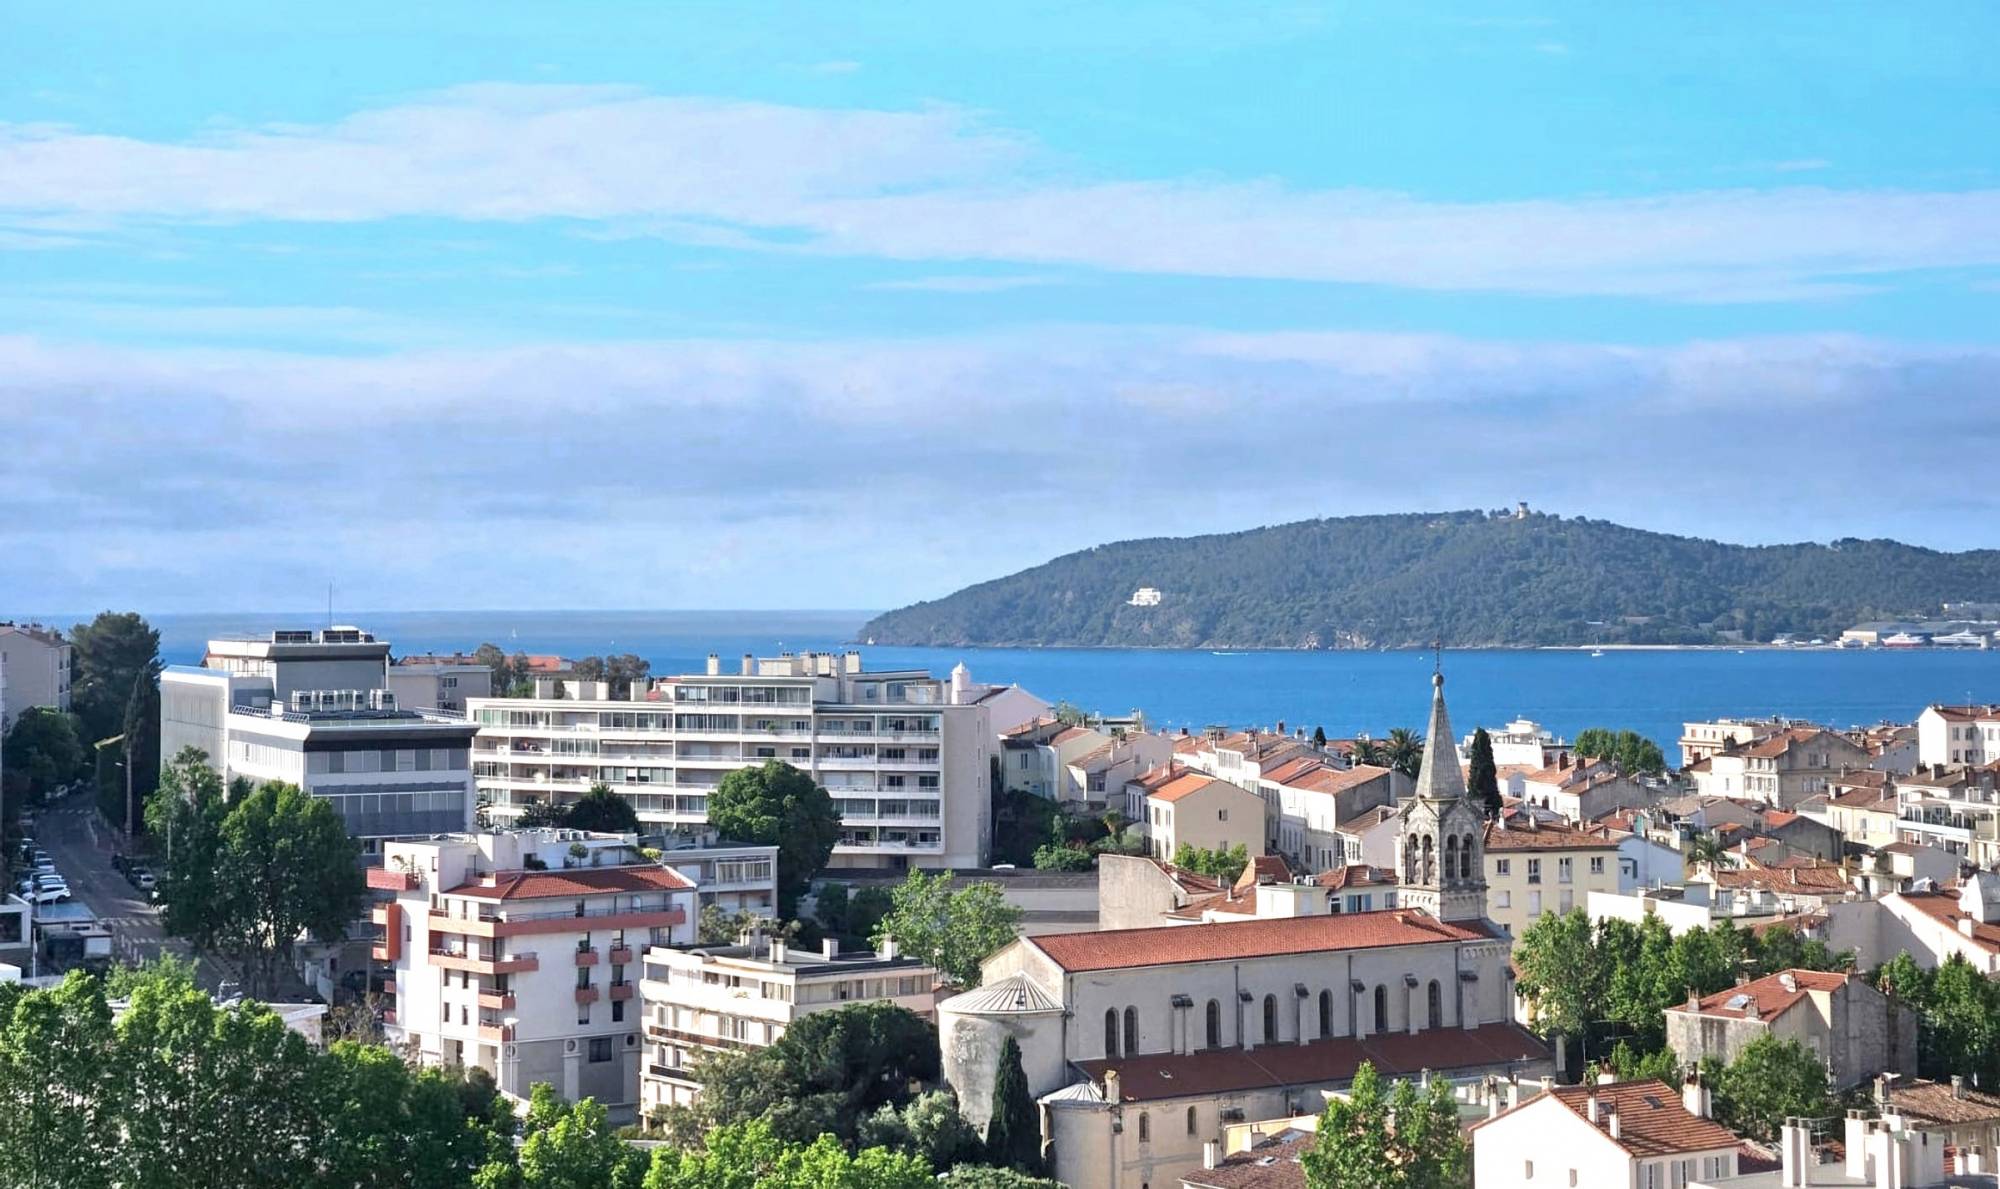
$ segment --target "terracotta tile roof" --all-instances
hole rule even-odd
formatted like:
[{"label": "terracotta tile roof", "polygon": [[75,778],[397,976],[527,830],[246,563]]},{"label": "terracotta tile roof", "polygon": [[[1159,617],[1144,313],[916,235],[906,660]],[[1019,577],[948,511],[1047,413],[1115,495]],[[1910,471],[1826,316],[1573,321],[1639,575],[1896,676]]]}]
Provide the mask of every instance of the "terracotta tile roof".
[{"label": "terracotta tile roof", "polygon": [[573,898],[579,896],[690,889],[696,886],[673,868],[648,865],[542,871],[510,871],[496,873],[495,882],[472,881],[447,890],[446,894],[481,899],[510,900],[550,898]]},{"label": "terracotta tile roof", "polygon": [[1828,803],[1846,808],[1891,812],[1897,812],[1897,794],[1892,790],[1883,788],[1862,786],[1850,789],[1831,797]]},{"label": "terracotta tile roof", "polygon": [[1613,840],[1570,827],[1538,823],[1531,817],[1516,814],[1504,828],[1498,823],[1487,823],[1485,834],[1485,848],[1488,853],[1540,850],[1616,850],[1618,843]]},{"label": "terracotta tile roof", "polygon": [[1261,779],[1283,784],[1314,771],[1329,767],[1323,758],[1307,755],[1289,759],[1273,768],[1261,771]]},{"label": "terracotta tile roof", "polygon": [[1905,892],[1883,897],[1884,902],[1896,900],[1946,926],[1989,952],[2000,953],[2000,925],[1972,922],[1970,936],[1966,937],[1959,922],[1968,917],[1960,908],[1957,895],[1943,892]]},{"label": "terracotta tile roof", "polygon": [[1772,810],[1765,813],[1764,822],[1766,828],[1779,828],[1800,820],[1801,815],[1795,812],[1779,810]]},{"label": "terracotta tile roof", "polygon": [[1367,765],[1357,765],[1348,769],[1322,768],[1289,783],[1294,787],[1320,793],[1335,794],[1387,777],[1391,774],[1391,769]]},{"label": "terracotta tile roof", "polygon": [[1174,742],[1174,749],[1177,754],[1189,754],[1203,750],[1205,740],[1197,736],[1182,736]]},{"label": "terracotta tile roof", "polygon": [[1830,778],[1828,782],[1831,787],[1839,788],[1846,787],[1886,787],[1889,783],[1889,773],[1872,769],[1861,769],[1848,772],[1836,777]]},{"label": "terracotta tile roof", "polygon": [[1337,824],[1336,829],[1343,832],[1361,832],[1381,825],[1396,818],[1398,810],[1393,806],[1378,806],[1361,812],[1348,819]]},{"label": "terracotta tile roof", "polygon": [[1298,1157],[1312,1148],[1317,1136],[1314,1132],[1288,1130],[1279,1136],[1264,1140],[1251,1149],[1228,1156],[1213,1169],[1193,1168],[1180,1174],[1179,1181],[1190,1189],[1305,1189],[1306,1179]]},{"label": "terracotta tile roof", "polygon": [[1934,705],[1928,708],[1950,721],[1973,721],[1979,719],[2000,717],[2000,706],[1988,705],[1960,705],[1956,706]]},{"label": "terracotta tile roof", "polygon": [[[1336,1037],[1304,1043],[1261,1046],[1247,1052],[1239,1048],[1207,1049],[1184,1055],[1158,1054],[1074,1063],[1092,1082],[1100,1084],[1107,1069],[1119,1073],[1121,1099],[1132,1103],[1217,1095],[1261,1088],[1316,1084],[1350,1079],[1364,1060],[1386,1077],[1409,1077],[1426,1070],[1439,1073],[1550,1059],[1550,1048],[1530,1033],[1514,1024],[1488,1024],[1472,1029],[1443,1028],[1375,1034],[1358,1041],[1351,1037]],[[1163,933],[1188,934],[1204,929],[1250,930],[1263,922],[1164,928]]]},{"label": "terracotta tile roof", "polygon": [[1354,887],[1388,884],[1392,885],[1398,882],[1396,875],[1391,871],[1364,864],[1353,864],[1324,871],[1313,877],[1313,883],[1324,888],[1338,890]]},{"label": "terracotta tile roof", "polygon": [[1905,1083],[1898,1081],[1891,1083],[1890,1104],[1916,1127],[1923,1129],[1969,1124],[2000,1122],[2000,1096],[1968,1085],[1955,1092],[1951,1084],[1918,1080]]},{"label": "terracotta tile roof", "polygon": [[[1669,1012],[1736,1019],[1747,1018],[1747,1007],[1754,1004],[1759,1019],[1771,1020],[1805,999],[1809,991],[1833,992],[1844,987],[1853,975],[1803,970],[1791,970],[1771,975],[1703,997],[1694,1008],[1684,1004],[1669,1008]],[[1786,976],[1790,976],[1790,989],[1786,985]]]},{"label": "terracotta tile roof", "polygon": [[1110,759],[1118,749],[1119,745],[1118,741],[1112,740],[1070,761],[1070,765],[1080,767]]},{"label": "terracotta tile roof", "polygon": [[1128,786],[1136,785],[1148,791],[1166,784],[1191,771],[1176,760],[1161,766],[1153,768],[1126,782]]},{"label": "terracotta tile roof", "polygon": [[1289,883],[1295,874],[1290,864],[1281,854],[1264,854],[1252,857],[1234,882],[1234,886],[1239,889],[1266,883]]},{"label": "terracotta tile roof", "polygon": [[1070,972],[1121,969],[1413,945],[1492,940],[1484,927],[1441,922],[1418,910],[1398,909],[1375,912],[1262,920],[1191,927],[1172,926],[1032,936],[1022,940],[1042,950],[1061,968]]},{"label": "terracotta tile roof", "polygon": [[1080,726],[1070,726],[1054,734],[1047,742],[1051,745],[1058,745],[1085,736],[1091,735],[1095,733],[1088,728]]},{"label": "terracotta tile roof", "polygon": [[1782,756],[1795,745],[1808,742],[1830,733],[1819,727],[1792,728],[1761,739],[1735,753],[1760,758],[1776,758]]},{"label": "terracotta tile roof", "polygon": [[1256,912],[1256,897],[1238,889],[1231,889],[1196,898],[1181,908],[1164,913],[1169,919],[1201,922],[1209,913],[1223,913],[1254,917]]},{"label": "terracotta tile roof", "polygon": [[1554,1098],[1582,1118],[1588,1120],[1588,1099],[1594,1094],[1599,1099],[1601,1112],[1615,1106],[1621,1122],[1621,1138],[1613,1141],[1636,1157],[1645,1158],[1737,1148],[1741,1139],[1722,1124],[1687,1111],[1679,1093],[1657,1080],[1559,1087],[1551,1091]]},{"label": "terracotta tile roof", "polygon": [[1042,716],[1010,728],[1000,733],[1004,737],[1019,736],[1029,734],[1053,724],[1057,720],[1048,716]]},{"label": "terracotta tile roof", "polygon": [[1753,864],[1740,868],[1719,868],[1710,870],[1710,879],[1717,888],[1759,888],[1781,894],[1824,896],[1842,894],[1849,890],[1846,874],[1841,867],[1821,864],[1777,868]]},{"label": "terracotta tile roof", "polygon": [[1213,786],[1220,785],[1230,790],[1248,796],[1254,796],[1224,781],[1199,772],[1190,771],[1149,791],[1149,798],[1169,803],[1177,802],[1193,794],[1209,790]]},{"label": "terracotta tile roof", "polygon": [[1607,761],[1594,759],[1579,759],[1573,763],[1566,766],[1560,763],[1542,768],[1526,774],[1523,778],[1530,782],[1564,787],[1586,780],[1595,780],[1607,774],[1616,775],[1616,768]]}]

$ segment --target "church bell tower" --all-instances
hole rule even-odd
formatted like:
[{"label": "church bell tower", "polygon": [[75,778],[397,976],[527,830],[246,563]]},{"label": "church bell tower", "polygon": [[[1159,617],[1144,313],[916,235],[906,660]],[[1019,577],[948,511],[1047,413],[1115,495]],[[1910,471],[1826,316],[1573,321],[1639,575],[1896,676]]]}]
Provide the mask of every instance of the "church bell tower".
[{"label": "church bell tower", "polygon": [[1482,809],[1469,798],[1446,709],[1441,668],[1433,676],[1433,697],[1420,770],[1413,795],[1402,804],[1398,846],[1399,906],[1420,909],[1443,921],[1477,921],[1486,916],[1483,840],[1487,823]]}]

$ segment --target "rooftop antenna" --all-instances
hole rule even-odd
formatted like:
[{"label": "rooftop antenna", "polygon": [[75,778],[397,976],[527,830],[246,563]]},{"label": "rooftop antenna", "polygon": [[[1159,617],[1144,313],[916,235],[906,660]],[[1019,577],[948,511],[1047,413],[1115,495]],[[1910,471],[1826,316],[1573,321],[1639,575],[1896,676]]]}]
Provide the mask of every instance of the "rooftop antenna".
[{"label": "rooftop antenna", "polygon": [[1441,638],[1434,638],[1433,646],[1434,648],[1434,675],[1441,675]]}]

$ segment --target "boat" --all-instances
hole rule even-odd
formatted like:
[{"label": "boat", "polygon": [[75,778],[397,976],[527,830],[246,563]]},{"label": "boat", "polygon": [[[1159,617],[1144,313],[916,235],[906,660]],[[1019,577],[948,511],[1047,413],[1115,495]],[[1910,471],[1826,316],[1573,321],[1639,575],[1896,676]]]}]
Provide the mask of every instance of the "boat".
[{"label": "boat", "polygon": [[1212,650],[1210,655],[1219,656],[1237,656],[1244,655],[1240,652],[1228,651],[1216,651]]},{"label": "boat", "polygon": [[1601,658],[1606,654],[1600,649],[1593,649],[1589,655],[1593,658]]},{"label": "boat", "polygon": [[1900,632],[1881,640],[1882,648],[1900,648],[1904,649],[1925,647],[1929,642],[1925,636],[1906,632]]}]

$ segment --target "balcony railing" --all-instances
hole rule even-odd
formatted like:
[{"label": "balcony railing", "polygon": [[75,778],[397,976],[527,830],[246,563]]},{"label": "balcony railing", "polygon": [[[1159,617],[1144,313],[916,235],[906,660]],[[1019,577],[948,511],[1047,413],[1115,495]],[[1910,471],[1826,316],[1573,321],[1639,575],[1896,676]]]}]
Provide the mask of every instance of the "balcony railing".
[{"label": "balcony railing", "polygon": [[377,867],[369,867],[366,871],[366,886],[371,889],[398,892],[413,890],[419,885],[420,878],[417,872]]},{"label": "balcony railing", "polygon": [[539,966],[537,955],[533,952],[517,953],[500,957],[482,957],[433,949],[427,953],[430,964],[438,968],[487,975],[519,973],[537,970]]},{"label": "balcony railing", "polygon": [[575,966],[580,967],[589,967],[597,965],[599,961],[599,954],[593,949],[580,949],[575,952]]},{"label": "balcony railing", "polygon": [[609,998],[614,1001],[630,1000],[634,995],[636,984],[631,982],[614,983],[609,986]]},{"label": "balcony railing", "polygon": [[491,1025],[482,1023],[477,1028],[477,1033],[480,1039],[496,1043],[507,1043],[515,1040],[516,1031],[514,1026],[502,1024]]},{"label": "balcony railing", "polygon": [[628,946],[613,946],[608,952],[608,961],[614,965],[628,964],[634,960],[634,950]]},{"label": "balcony railing", "polygon": [[501,1011],[511,1011],[517,1008],[517,997],[510,992],[490,992],[482,991],[477,996],[478,1005],[482,1008]]},{"label": "balcony railing", "polygon": [[601,996],[598,988],[594,986],[580,986],[575,989],[575,1002],[581,1005],[594,1003],[598,1001]]}]

